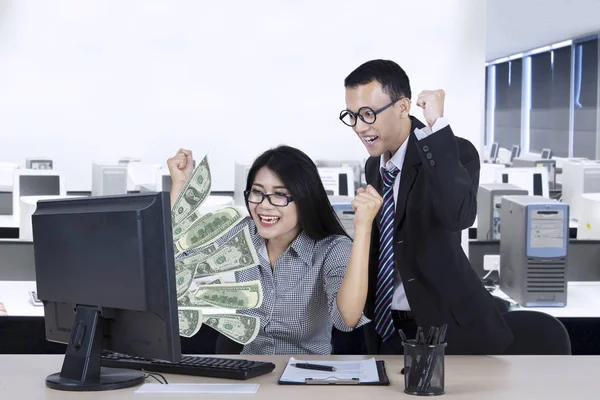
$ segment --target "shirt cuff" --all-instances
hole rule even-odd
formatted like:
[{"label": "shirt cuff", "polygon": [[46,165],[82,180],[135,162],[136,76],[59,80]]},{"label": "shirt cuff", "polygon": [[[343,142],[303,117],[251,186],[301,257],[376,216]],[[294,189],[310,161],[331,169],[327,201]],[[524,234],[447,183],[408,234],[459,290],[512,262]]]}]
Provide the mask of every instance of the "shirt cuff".
[{"label": "shirt cuff", "polygon": [[357,324],[354,328],[348,326],[345,322],[337,305],[337,301],[338,300],[334,299],[333,304],[332,320],[334,327],[343,332],[349,332],[370,322],[372,321],[362,314]]},{"label": "shirt cuff", "polygon": [[436,121],[432,127],[427,126],[423,128],[419,129],[415,129],[415,134],[418,140],[423,139],[432,134],[448,126],[449,125],[448,120],[444,117],[439,117]]}]

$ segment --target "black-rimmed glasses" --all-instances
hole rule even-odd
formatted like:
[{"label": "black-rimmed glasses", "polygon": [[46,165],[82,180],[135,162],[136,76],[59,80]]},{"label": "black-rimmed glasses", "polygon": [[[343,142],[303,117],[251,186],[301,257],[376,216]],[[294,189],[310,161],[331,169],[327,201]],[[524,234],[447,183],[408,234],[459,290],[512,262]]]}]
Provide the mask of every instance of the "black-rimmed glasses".
[{"label": "black-rimmed glasses", "polygon": [[255,204],[260,204],[266,197],[270,204],[274,206],[281,207],[287,206],[290,202],[294,201],[293,197],[289,195],[279,194],[266,194],[260,191],[254,190],[246,190],[244,193],[247,202]]},{"label": "black-rimmed glasses", "polygon": [[356,114],[351,111],[346,109],[341,111],[339,118],[342,122],[348,126],[352,127],[356,125],[357,121],[357,115],[365,124],[373,124],[376,120],[376,116],[390,107],[405,97],[401,97],[380,108],[374,111],[371,107],[365,106],[360,108]]}]

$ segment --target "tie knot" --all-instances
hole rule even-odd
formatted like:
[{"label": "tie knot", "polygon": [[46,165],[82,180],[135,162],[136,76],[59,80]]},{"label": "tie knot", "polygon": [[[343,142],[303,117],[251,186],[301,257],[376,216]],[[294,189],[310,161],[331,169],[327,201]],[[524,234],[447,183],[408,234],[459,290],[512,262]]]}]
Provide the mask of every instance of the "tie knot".
[{"label": "tie knot", "polygon": [[399,173],[399,169],[394,167],[394,168],[390,170],[386,170],[383,175],[384,184],[386,187],[390,187],[393,185],[394,181],[398,174]]}]

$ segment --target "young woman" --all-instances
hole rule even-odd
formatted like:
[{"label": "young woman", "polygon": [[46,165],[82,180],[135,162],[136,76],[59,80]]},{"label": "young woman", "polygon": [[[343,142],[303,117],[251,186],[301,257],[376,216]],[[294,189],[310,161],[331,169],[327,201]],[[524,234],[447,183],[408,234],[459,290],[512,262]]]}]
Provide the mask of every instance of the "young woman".
[{"label": "young woman", "polygon": [[[331,342],[332,326],[347,332],[370,321],[362,315],[368,288],[368,260],[372,224],[383,200],[374,188],[360,189],[352,203],[355,212],[353,241],[347,236],[332,208],[315,165],[309,157],[299,150],[288,146],[281,146],[265,152],[255,160],[248,174],[245,197],[250,216],[220,240],[224,240],[248,225],[261,265],[235,273],[237,282],[260,280],[263,291],[263,303],[259,309],[241,310],[237,312],[260,317],[260,332],[254,341],[244,346],[242,354],[332,354]],[[168,163],[172,181],[171,198],[173,203],[193,171],[192,151],[181,149]]]}]

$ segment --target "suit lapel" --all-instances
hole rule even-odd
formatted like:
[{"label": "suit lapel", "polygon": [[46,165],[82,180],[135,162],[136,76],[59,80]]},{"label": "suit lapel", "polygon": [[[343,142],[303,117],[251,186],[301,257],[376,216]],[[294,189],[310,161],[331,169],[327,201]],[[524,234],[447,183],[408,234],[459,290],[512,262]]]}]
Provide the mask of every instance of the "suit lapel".
[{"label": "suit lapel", "polygon": [[395,219],[395,229],[398,229],[404,221],[408,196],[415,182],[421,164],[421,160],[417,148],[416,137],[414,133],[414,129],[419,129],[425,126],[420,121],[413,117],[411,117],[412,122],[411,133],[409,136],[407,146],[406,153],[402,168],[398,195],[396,207]]},{"label": "suit lapel", "polygon": [[[367,181],[371,183],[374,188],[381,194],[383,190],[383,181],[381,176],[380,167],[380,163],[379,159],[375,159],[375,168],[372,168],[370,172],[372,174],[368,177]],[[381,221],[381,210],[379,211],[375,219],[377,227],[380,231],[381,227],[380,225]]]}]

